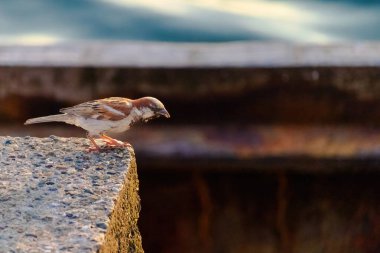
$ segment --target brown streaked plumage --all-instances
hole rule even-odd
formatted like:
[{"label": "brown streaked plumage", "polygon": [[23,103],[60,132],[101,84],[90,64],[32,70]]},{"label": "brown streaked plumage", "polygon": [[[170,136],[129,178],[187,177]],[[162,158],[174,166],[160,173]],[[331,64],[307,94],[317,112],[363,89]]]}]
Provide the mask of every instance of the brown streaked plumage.
[{"label": "brown streaked plumage", "polygon": [[26,125],[31,124],[49,122],[63,122],[69,124],[75,125],[84,129],[88,132],[87,136],[94,145],[94,150],[99,150],[100,148],[93,139],[100,138],[106,141],[107,145],[116,146],[124,146],[125,144],[106,135],[113,132],[117,133],[126,131],[130,128],[132,124],[138,121],[143,121],[145,122],[153,118],[163,116],[169,118],[170,116],[162,103],[158,99],[151,97],[145,97],[134,100],[126,98],[116,97],[107,98],[91,101],[79,104],[68,108],[64,108],[60,110],[61,114],[29,119],[25,123]]}]

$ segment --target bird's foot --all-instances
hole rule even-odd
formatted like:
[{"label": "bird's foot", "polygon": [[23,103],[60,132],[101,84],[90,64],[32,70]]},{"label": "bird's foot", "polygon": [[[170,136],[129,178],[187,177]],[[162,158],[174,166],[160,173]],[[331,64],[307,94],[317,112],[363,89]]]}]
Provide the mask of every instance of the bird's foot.
[{"label": "bird's foot", "polygon": [[134,148],[132,146],[129,142],[123,142],[124,147],[130,148]]},{"label": "bird's foot", "polygon": [[105,135],[101,136],[101,137],[105,142],[107,147],[112,148],[120,148],[131,147],[131,144],[127,142],[124,142],[117,140]]},{"label": "bird's foot", "polygon": [[124,146],[124,143],[121,141],[115,139],[112,141],[105,141],[107,146]]},{"label": "bird's foot", "polygon": [[98,147],[89,147],[87,150],[87,152],[99,152],[101,149]]},{"label": "bird's foot", "polygon": [[130,148],[133,146],[130,143],[126,142],[117,141],[119,142],[117,143],[110,143],[106,142],[106,147],[109,148]]}]

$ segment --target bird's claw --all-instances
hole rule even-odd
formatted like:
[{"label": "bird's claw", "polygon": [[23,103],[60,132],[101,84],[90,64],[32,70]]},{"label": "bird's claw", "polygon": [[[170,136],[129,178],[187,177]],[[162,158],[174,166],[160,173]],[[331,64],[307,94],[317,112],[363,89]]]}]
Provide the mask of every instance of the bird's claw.
[{"label": "bird's claw", "polygon": [[128,142],[124,142],[123,145],[124,143],[124,147],[131,148],[133,148],[131,144]]},{"label": "bird's claw", "polygon": [[127,142],[123,143],[125,142],[121,142],[117,144],[108,144],[107,142],[106,147],[111,148],[123,148],[127,147],[128,148],[133,146],[129,143]]},{"label": "bird's claw", "polygon": [[87,150],[87,152],[96,152],[100,151],[100,148],[96,147],[89,147]]},{"label": "bird's claw", "polygon": [[115,139],[115,142],[111,143],[110,142],[106,142],[106,148],[130,148],[133,146],[129,143],[127,142],[117,141],[117,143]]}]

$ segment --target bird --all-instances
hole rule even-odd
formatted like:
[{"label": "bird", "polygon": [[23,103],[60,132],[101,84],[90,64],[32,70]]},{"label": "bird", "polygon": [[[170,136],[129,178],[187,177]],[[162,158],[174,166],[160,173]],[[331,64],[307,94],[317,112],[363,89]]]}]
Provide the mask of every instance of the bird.
[{"label": "bird", "polygon": [[170,115],[161,101],[153,97],[144,97],[136,99],[132,99],[120,97],[110,97],[86,102],[70,107],[58,110],[61,114],[52,115],[41,117],[33,118],[26,120],[25,125],[49,122],[62,122],[79,127],[87,131],[87,137],[94,146],[89,148],[89,151],[100,151],[101,149],[94,139],[103,139],[108,147],[120,147],[131,146],[126,142],[122,142],[108,136],[109,133],[120,133],[129,130],[132,125],[140,121],[146,122],[155,118],[162,117],[170,118]]}]

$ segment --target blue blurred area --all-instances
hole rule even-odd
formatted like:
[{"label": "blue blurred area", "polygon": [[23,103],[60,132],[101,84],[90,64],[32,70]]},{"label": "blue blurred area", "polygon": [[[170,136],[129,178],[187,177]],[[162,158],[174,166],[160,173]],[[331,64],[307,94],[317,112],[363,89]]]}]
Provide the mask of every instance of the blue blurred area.
[{"label": "blue blurred area", "polygon": [[263,40],[293,42],[332,43],[334,42],[380,40],[380,1],[340,0],[330,1],[326,0],[292,1],[238,0],[87,0],[35,0],[31,1],[15,0],[2,0],[0,10],[0,43],[40,44],[76,40],[137,40],[160,41],[189,42],[215,42],[249,40]]}]

